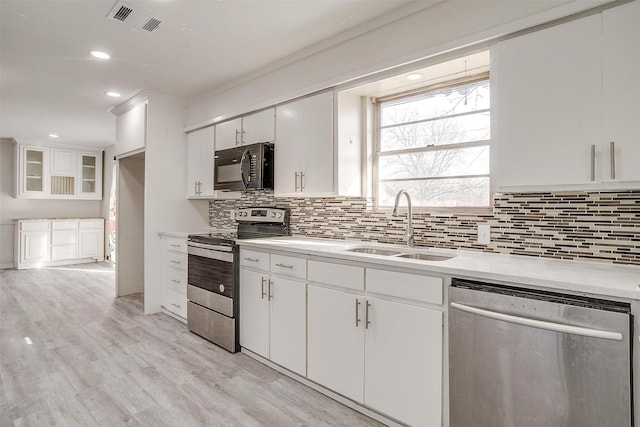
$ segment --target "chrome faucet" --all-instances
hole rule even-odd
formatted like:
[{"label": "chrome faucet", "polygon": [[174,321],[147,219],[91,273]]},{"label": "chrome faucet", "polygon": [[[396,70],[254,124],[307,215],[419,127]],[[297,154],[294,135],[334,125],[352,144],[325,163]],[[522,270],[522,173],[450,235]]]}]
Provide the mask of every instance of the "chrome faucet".
[{"label": "chrome faucet", "polygon": [[394,204],[394,208],[392,214],[394,216],[398,216],[398,213],[400,197],[404,194],[406,196],[408,212],[407,213],[408,221],[405,234],[403,238],[407,243],[409,247],[414,247],[414,237],[412,217],[412,207],[411,200],[410,196],[408,192],[404,190],[400,190],[396,195]]}]

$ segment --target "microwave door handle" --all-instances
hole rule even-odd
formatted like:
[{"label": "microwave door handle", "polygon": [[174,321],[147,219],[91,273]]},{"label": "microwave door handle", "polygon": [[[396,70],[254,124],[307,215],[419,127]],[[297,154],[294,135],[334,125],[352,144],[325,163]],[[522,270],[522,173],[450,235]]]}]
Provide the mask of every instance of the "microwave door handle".
[{"label": "microwave door handle", "polygon": [[[249,182],[246,176],[245,175],[245,163],[248,157],[250,163],[250,153],[248,149],[246,149],[241,156],[240,167],[242,184],[245,189],[248,188]],[[249,168],[250,170],[250,165]]]}]

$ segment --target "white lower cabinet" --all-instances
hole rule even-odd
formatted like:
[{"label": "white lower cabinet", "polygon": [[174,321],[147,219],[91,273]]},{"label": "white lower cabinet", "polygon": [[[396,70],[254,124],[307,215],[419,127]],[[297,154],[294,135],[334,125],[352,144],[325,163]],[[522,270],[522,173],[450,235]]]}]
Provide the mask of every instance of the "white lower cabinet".
[{"label": "white lower cabinet", "polygon": [[163,297],[162,302],[162,307],[173,315],[178,316],[179,320],[186,321],[187,315],[187,242],[186,237],[182,237],[162,236],[162,293]]},{"label": "white lower cabinet", "polygon": [[51,265],[56,265],[102,261],[104,257],[104,219],[96,218],[97,219],[31,220],[19,220],[16,224],[15,252],[14,261],[18,269]]},{"label": "white lower cabinet", "polygon": [[310,379],[359,403],[363,403],[364,361],[364,298],[360,296],[322,287],[310,285],[308,292],[308,375]]},{"label": "white lower cabinet", "polygon": [[408,425],[433,427],[442,425],[443,351],[443,301],[444,279],[440,277],[339,263],[331,259],[309,259],[242,249],[240,259],[240,336],[241,346],[367,408]]},{"label": "white lower cabinet", "polygon": [[[270,254],[251,251],[241,251],[240,286],[240,346],[300,375],[306,376],[306,298],[307,288],[305,280],[296,280],[300,270],[306,277],[306,260],[293,257],[279,257],[271,254],[272,262],[269,262]],[[294,276],[289,278],[270,273],[282,270]],[[248,267],[264,266],[265,270],[252,270]],[[304,268],[299,270],[300,260],[304,264]]]},{"label": "white lower cabinet", "polygon": [[365,368],[364,381],[364,404],[410,425],[417,426],[441,426],[442,391],[443,315],[442,311],[374,298],[367,298],[370,324],[366,327],[364,361]]}]

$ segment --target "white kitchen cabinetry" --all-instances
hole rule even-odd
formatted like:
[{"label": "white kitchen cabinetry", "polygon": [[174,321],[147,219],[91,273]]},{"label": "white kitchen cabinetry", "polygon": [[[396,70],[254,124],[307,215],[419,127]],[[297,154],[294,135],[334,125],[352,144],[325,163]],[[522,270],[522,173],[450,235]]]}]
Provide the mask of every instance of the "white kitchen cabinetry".
[{"label": "white kitchen cabinetry", "polygon": [[147,100],[132,107],[128,104],[116,108],[113,112],[117,115],[116,120],[116,134],[115,155],[118,157],[123,157],[144,151],[146,146],[147,126]]},{"label": "white kitchen cabinetry", "polygon": [[276,138],[274,167],[274,194],[279,195],[299,195],[330,194],[334,192],[334,145],[333,122],[334,117],[333,102],[333,92],[326,92],[278,106],[276,112],[277,133]]},{"label": "white kitchen cabinetry", "polygon": [[241,249],[240,260],[240,342],[242,347],[270,360],[279,365],[301,375],[306,375],[306,280],[306,260],[302,258],[288,257]]},{"label": "white kitchen cabinetry", "polygon": [[20,220],[16,221],[14,261],[18,269],[40,266],[73,264],[100,261],[104,260],[104,219],[97,218],[95,219],[58,219]]},{"label": "white kitchen cabinetry", "polygon": [[101,261],[104,257],[104,219],[83,219],[78,222],[78,228],[79,258],[93,258]]},{"label": "white kitchen cabinetry", "polygon": [[214,180],[214,126],[191,132],[187,135],[187,198],[211,198],[215,194],[213,186]]},{"label": "white kitchen cabinetry", "polygon": [[187,238],[162,235],[162,291],[163,297],[162,308],[166,310],[169,314],[181,321],[186,322],[187,314],[187,298],[186,294],[187,288]]},{"label": "white kitchen cabinetry", "polygon": [[[637,77],[640,67],[640,46],[638,4],[634,3],[498,43],[495,61],[495,135],[497,139],[498,183],[500,190],[595,188],[624,188],[634,181],[640,181],[639,146],[634,140],[637,136],[640,93]],[[616,158],[611,159],[612,140]]]},{"label": "white kitchen cabinetry", "polygon": [[217,124],[215,127],[215,142],[216,150],[225,149],[260,142],[273,142],[275,138],[275,112],[273,107],[265,110],[250,114]]},{"label": "white kitchen cabinetry", "polygon": [[37,147],[18,144],[16,148],[17,164],[17,180],[16,196],[20,198],[55,199],[85,199],[100,200],[102,196],[102,152],[90,149],[66,148],[52,145],[45,147]]},{"label": "white kitchen cabinetry", "polygon": [[77,154],[77,168],[78,173],[77,194],[78,198],[99,200],[102,199],[102,153],[79,151]]},{"label": "white kitchen cabinetry", "polygon": [[[640,93],[640,84],[637,79],[640,74],[640,2],[635,1],[614,8],[605,10],[602,14],[603,19],[603,141],[605,145],[603,151],[603,180],[607,182],[640,182]],[[613,160],[611,156],[612,141],[614,154]]]},{"label": "white kitchen cabinetry", "polygon": [[78,258],[78,221],[74,220],[55,220],[51,222],[51,261],[65,260]]},{"label": "white kitchen cabinetry", "polygon": [[41,198],[46,197],[48,186],[48,149],[44,147],[36,147],[21,145],[17,145],[16,148],[18,175],[18,184],[16,194],[18,197],[29,198]]}]

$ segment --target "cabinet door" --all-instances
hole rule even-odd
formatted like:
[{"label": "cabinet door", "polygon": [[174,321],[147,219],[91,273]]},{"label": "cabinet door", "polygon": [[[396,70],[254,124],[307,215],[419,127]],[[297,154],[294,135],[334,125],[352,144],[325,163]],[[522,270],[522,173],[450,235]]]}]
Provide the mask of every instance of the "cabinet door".
[{"label": "cabinet door", "polygon": [[[640,143],[638,139],[640,134],[640,85],[638,78],[640,74],[640,3],[636,1],[603,11],[603,149],[604,167],[603,180],[617,182],[640,181]],[[614,169],[611,168],[610,145],[614,141]]]},{"label": "cabinet door", "polygon": [[365,335],[365,380],[364,403],[409,425],[434,426],[441,426],[442,393],[443,315],[440,311],[368,297],[368,318],[370,322]]},{"label": "cabinet door", "polygon": [[79,220],[78,242],[79,246],[78,255],[79,258],[93,258],[102,259],[104,256],[104,221],[100,219],[96,220]]},{"label": "cabinet door", "polygon": [[288,369],[306,377],[306,283],[272,277],[270,287],[270,360]]},{"label": "cabinet door", "polygon": [[24,197],[41,197],[46,196],[48,187],[47,170],[47,156],[48,150],[45,148],[20,146],[19,159],[19,166],[20,184],[18,190],[18,195]]},{"label": "cabinet door", "polygon": [[602,133],[601,124],[602,101],[601,96],[601,20],[599,15],[595,15],[504,41],[498,44],[495,62],[495,87],[492,91],[492,106],[495,110],[493,137],[497,138],[498,182],[500,188],[536,186],[559,186],[591,183],[591,146],[599,147]]},{"label": "cabinet door", "polygon": [[364,361],[364,298],[354,295],[342,292],[309,285],[308,290],[308,378],[349,398],[361,403],[363,402]]},{"label": "cabinet door", "polygon": [[147,121],[147,103],[145,102],[137,105],[121,115],[117,116],[116,121],[116,134],[115,155],[118,156],[141,151],[146,147]]},{"label": "cabinet door", "polygon": [[274,192],[281,194],[299,193],[303,194],[334,193],[333,176],[334,172],[333,113],[333,92],[327,92],[282,105],[278,106],[276,116],[277,129],[275,155],[274,186]]},{"label": "cabinet door", "polygon": [[24,263],[41,262],[48,261],[49,257],[49,231],[34,231],[32,232],[21,232],[21,251],[20,262]]},{"label": "cabinet door", "polygon": [[238,118],[215,125],[215,149],[220,150],[234,147],[241,144],[241,118]]},{"label": "cabinet door", "polygon": [[196,198],[201,197],[209,197],[214,194],[213,185],[214,134],[214,126],[192,132],[187,135],[187,193],[188,197]]},{"label": "cabinet door", "polygon": [[270,108],[270,109],[242,117],[242,144],[251,144],[261,142],[273,142],[275,138],[275,112],[274,108]]},{"label": "cabinet door", "polygon": [[267,297],[268,279],[268,275],[259,273],[244,269],[240,269],[240,281],[239,285],[240,303],[240,345],[245,348],[265,358],[269,358],[269,302]]},{"label": "cabinet door", "polygon": [[56,148],[50,148],[50,157],[51,161],[50,166],[50,174],[60,176],[76,176],[76,151]]},{"label": "cabinet door", "polygon": [[77,191],[78,197],[88,199],[102,199],[102,154],[98,153],[78,152],[78,171],[79,175],[78,182],[78,189]]}]

